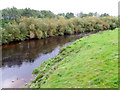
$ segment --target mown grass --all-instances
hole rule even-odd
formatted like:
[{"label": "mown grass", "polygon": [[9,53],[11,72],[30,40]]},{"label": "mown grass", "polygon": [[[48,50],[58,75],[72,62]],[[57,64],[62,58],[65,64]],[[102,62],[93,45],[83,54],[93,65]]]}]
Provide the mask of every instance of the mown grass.
[{"label": "mown grass", "polygon": [[39,68],[35,69],[33,73],[34,73],[37,75],[35,81],[34,79],[29,87],[38,88],[118,88],[118,82],[119,84],[118,77],[118,30],[120,30],[120,28],[118,28],[114,30],[110,30],[87,36],[78,40],[74,42],[70,45],[66,47],[63,47],[59,54],[56,57],[49,60],[43,63]]}]

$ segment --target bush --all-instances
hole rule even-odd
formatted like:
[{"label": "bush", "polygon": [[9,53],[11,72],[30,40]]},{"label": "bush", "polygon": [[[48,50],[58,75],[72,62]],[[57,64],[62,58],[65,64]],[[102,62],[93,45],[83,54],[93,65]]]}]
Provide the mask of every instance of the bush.
[{"label": "bush", "polygon": [[22,41],[28,39],[37,38],[39,39],[48,37],[53,36],[68,34],[81,33],[86,32],[90,32],[104,30],[113,29],[117,27],[119,27],[120,23],[119,22],[120,19],[116,18],[118,17],[114,17],[108,16],[110,17],[93,17],[75,18],[68,19],[62,18],[41,18],[43,19],[39,18],[28,17],[30,18],[24,17],[14,20],[12,20],[8,23],[2,24],[5,26],[2,29],[2,44],[9,44],[11,42],[18,41]]},{"label": "bush", "polygon": [[43,32],[40,30],[36,30],[36,35],[38,39],[41,39],[43,36]]}]

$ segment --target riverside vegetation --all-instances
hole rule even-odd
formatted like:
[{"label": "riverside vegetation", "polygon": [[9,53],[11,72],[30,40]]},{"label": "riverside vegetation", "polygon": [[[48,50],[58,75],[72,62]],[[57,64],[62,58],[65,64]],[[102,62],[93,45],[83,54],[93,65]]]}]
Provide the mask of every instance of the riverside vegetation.
[{"label": "riverside vegetation", "polygon": [[47,61],[46,61],[40,65],[40,67],[34,70],[33,73],[34,75],[35,73],[36,77],[29,85],[29,87],[34,88],[118,88],[118,82],[119,84],[118,77],[118,31],[120,31],[120,28],[118,28],[114,30],[110,30],[102,32],[88,36],[86,36],[74,42],[66,47],[63,47],[58,55],[54,58],[52,58]]},{"label": "riverside vegetation", "polygon": [[86,14],[82,12],[81,13],[77,13],[77,16],[75,16],[73,12],[61,13],[57,14],[57,15],[50,11],[43,10],[39,11],[40,10],[35,10],[28,8],[22,9],[18,9],[14,7],[12,8],[8,8],[1,10],[0,11],[1,13],[2,11],[2,16],[0,19],[0,38],[2,38],[2,40],[0,40],[0,45],[7,44],[12,43],[10,42],[22,41],[37,38],[35,39],[40,39],[52,36],[62,35],[80,33],[87,32],[91,32],[95,31],[96,32],[102,30],[114,29],[119,26],[120,26],[120,18],[116,17],[113,17],[108,14],[105,13],[100,15],[96,12],[95,13],[89,12],[91,13]]},{"label": "riverside vegetation", "polygon": [[93,17],[73,18],[67,19],[63,17],[55,18],[42,18],[26,17],[22,17],[14,20],[10,20],[10,22],[4,24],[0,29],[0,33],[2,33],[2,42],[0,42],[2,44],[8,44],[12,42],[19,41],[23,41],[25,40],[37,38],[38,39],[44,38],[52,36],[62,35],[78,33],[89,32],[95,32],[103,30],[114,29],[119,26],[118,18],[116,17],[109,16],[107,17]]},{"label": "riverside vegetation", "polygon": [[106,13],[102,14],[98,14],[96,11],[95,13],[91,12],[87,14],[82,12],[76,14],[76,16],[71,12],[55,14],[54,13],[50,11],[44,10],[38,11],[40,10],[35,10],[28,8],[22,9],[18,9],[15,7],[11,7],[13,8],[8,8],[1,10],[0,11],[2,13],[2,17],[0,17],[0,39],[3,39],[1,40],[0,41],[0,45],[7,44],[12,43],[10,42],[15,42],[27,40],[36,38],[37,39],[45,38],[47,37],[61,35],[78,33],[89,32],[104,30],[113,29],[119,26],[120,26],[120,18],[116,17],[113,17]]}]

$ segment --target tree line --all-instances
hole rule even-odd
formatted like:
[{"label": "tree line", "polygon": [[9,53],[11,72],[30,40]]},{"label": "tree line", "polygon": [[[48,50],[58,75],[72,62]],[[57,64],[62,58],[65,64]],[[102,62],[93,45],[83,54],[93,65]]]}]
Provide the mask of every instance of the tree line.
[{"label": "tree line", "polygon": [[36,38],[36,39],[40,39],[52,36],[62,35],[78,33],[89,32],[96,32],[102,30],[114,29],[115,28],[120,26],[120,18],[109,16],[110,15],[106,13],[99,15],[97,12],[93,13],[91,12],[87,14],[81,12],[76,15],[73,15],[75,14],[71,12],[65,13],[61,13],[57,14],[57,15],[50,11],[43,10],[39,11],[40,10],[35,10],[28,8],[22,9],[18,9],[14,7],[12,8],[8,8],[1,10],[2,12],[2,19],[0,19],[0,38],[2,38],[1,42],[0,40],[0,45],[4,44],[8,44],[12,42],[18,41],[22,41],[31,39]]},{"label": "tree line", "polygon": [[42,18],[26,17],[22,17],[15,20],[11,20],[11,22],[4,24],[4,27],[1,27],[0,33],[2,34],[1,39],[2,37],[2,41],[0,42],[1,46],[3,44],[8,44],[12,42],[18,41],[22,41],[32,39],[42,39],[48,37],[62,35],[66,35],[78,33],[89,32],[97,32],[103,30],[111,30],[115,28],[120,26],[120,22],[119,24],[118,19],[119,18],[110,16],[108,17],[86,17],[80,18],[76,17],[68,19],[64,18],[65,17],[55,18]]},{"label": "tree line", "polygon": [[87,14],[82,12],[78,13],[75,15],[74,13],[70,12],[64,13],[54,14],[53,12],[45,10],[41,10],[41,11],[28,8],[22,9],[18,9],[15,7],[11,7],[13,8],[8,8],[1,10],[2,12],[2,17],[3,19],[7,19],[11,20],[23,17],[30,17],[45,18],[59,18],[57,17],[62,16],[68,19],[71,18],[75,17],[79,17],[83,18],[81,17],[94,16],[102,17],[106,16],[110,16],[110,15],[106,13],[102,14],[98,14],[97,12],[93,13],[91,12]]}]

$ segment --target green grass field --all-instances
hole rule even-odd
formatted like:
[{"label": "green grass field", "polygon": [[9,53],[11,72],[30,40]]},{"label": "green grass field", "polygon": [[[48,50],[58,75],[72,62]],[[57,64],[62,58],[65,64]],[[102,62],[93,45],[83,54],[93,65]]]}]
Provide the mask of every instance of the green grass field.
[{"label": "green grass field", "polygon": [[34,75],[35,73],[36,75],[35,81],[34,79],[29,87],[38,88],[117,88],[118,86],[118,30],[120,30],[120,28],[116,28],[118,29],[99,32],[99,33],[88,36],[86,36],[74,42],[70,45],[66,47],[63,47],[60,52],[55,58],[51,58],[51,59],[41,64],[41,66],[33,71]]}]

